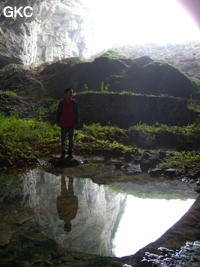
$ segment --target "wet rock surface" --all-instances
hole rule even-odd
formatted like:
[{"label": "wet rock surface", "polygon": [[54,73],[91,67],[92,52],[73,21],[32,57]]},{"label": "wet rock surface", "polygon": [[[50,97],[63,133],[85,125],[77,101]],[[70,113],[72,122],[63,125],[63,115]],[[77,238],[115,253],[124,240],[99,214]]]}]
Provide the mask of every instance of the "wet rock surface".
[{"label": "wet rock surface", "polygon": [[49,160],[49,163],[56,167],[62,167],[60,168],[71,167],[75,167],[81,164],[83,164],[83,161],[79,159],[72,157],[68,157],[64,158],[54,158]]},{"label": "wet rock surface", "polygon": [[10,159],[0,158],[0,170],[5,173],[5,172],[9,172],[12,168],[14,170],[16,169],[20,170],[24,169],[25,170],[32,167],[43,166],[49,165],[47,164],[49,163],[45,160],[39,159],[34,157],[34,158],[24,158],[13,160],[15,159]]},{"label": "wet rock surface", "polygon": [[161,266],[182,267],[198,267],[200,264],[200,241],[197,241],[193,242],[187,242],[185,246],[181,247],[181,249],[179,250],[173,250],[166,248],[162,247],[158,248],[159,254],[154,254],[146,252],[144,258],[142,262],[144,262],[151,263],[153,267],[154,266],[161,267]]}]

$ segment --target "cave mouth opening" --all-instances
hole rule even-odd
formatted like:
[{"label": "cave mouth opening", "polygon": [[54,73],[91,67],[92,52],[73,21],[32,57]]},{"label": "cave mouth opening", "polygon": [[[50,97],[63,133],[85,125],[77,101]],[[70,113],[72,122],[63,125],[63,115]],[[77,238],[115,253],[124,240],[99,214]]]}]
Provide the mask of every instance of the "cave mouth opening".
[{"label": "cave mouth opening", "polygon": [[[200,36],[198,27],[195,23],[192,18],[179,2],[181,0],[170,0],[166,1],[154,0],[117,0],[100,0],[70,0],[44,1],[40,0],[33,3],[34,16],[30,19],[26,19],[18,18],[14,21],[1,17],[2,29],[2,43],[0,56],[2,59],[2,66],[11,63],[18,63],[26,65],[30,65],[33,63],[40,64],[44,62],[51,62],[57,60],[61,60],[65,58],[74,57],[90,58],[105,50],[120,46],[143,44],[168,44],[185,43],[185,41],[200,41]],[[9,1],[5,0],[5,5]],[[0,7],[4,6],[0,3]]]},{"label": "cave mouth opening", "polygon": [[90,18],[93,29],[92,43],[93,49],[97,51],[110,48],[116,46],[130,45],[152,43],[160,44],[173,43],[183,43],[187,41],[196,41],[200,40],[200,33],[197,25],[189,14],[177,0],[162,1],[158,0],[154,0],[150,1],[146,0],[112,0],[108,1],[104,0],[101,1],[87,0],[87,5],[90,11]]}]

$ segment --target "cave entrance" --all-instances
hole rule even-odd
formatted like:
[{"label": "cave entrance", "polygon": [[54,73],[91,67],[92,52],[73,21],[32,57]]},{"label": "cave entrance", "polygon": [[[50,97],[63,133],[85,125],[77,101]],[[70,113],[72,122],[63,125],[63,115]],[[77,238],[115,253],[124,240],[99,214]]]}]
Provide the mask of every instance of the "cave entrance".
[{"label": "cave entrance", "polygon": [[172,0],[167,1],[153,0],[152,1],[146,0],[126,0],[120,1],[112,0],[108,1],[104,0],[101,1],[87,0],[88,5],[91,10],[91,18],[93,22],[94,36],[93,35],[94,46],[98,50],[120,45],[129,45],[151,43],[163,44],[168,43],[177,43],[199,39],[199,31],[197,26],[186,10],[182,6],[178,1]]}]

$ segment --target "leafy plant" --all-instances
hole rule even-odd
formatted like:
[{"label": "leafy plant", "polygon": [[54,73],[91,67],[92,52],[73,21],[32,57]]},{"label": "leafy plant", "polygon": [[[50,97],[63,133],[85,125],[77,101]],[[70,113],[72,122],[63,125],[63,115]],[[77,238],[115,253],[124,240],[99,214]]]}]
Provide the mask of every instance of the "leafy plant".
[{"label": "leafy plant", "polygon": [[168,154],[164,161],[159,165],[162,167],[173,167],[178,168],[185,171],[187,167],[188,168],[195,168],[195,167],[200,165],[200,154],[190,151],[181,151],[183,152],[178,152],[168,153]]},{"label": "leafy plant", "polygon": [[59,131],[57,126],[53,126],[46,122],[41,122],[34,119],[22,119],[18,118],[14,115],[10,117],[6,117],[2,114],[0,114],[0,119],[1,123],[0,128],[0,139],[1,141],[0,152],[2,156],[13,158],[18,158],[22,157],[25,158],[33,156],[44,155],[45,147],[50,144],[57,142],[59,135]]},{"label": "leafy plant", "polygon": [[95,124],[88,125],[84,125],[82,130],[79,130],[77,133],[76,140],[80,148],[84,149],[82,148],[88,149],[95,152],[96,149],[114,149],[118,148],[123,152],[131,151],[135,149],[134,147],[127,144],[127,140],[128,138],[126,130],[118,127],[112,126],[102,126],[102,125],[98,123],[93,123]]}]

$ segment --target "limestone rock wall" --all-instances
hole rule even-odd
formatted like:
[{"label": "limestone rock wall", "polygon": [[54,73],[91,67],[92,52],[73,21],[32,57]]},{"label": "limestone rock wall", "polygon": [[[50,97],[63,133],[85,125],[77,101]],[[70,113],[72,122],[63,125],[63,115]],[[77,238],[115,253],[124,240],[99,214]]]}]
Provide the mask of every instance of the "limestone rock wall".
[{"label": "limestone rock wall", "polygon": [[78,56],[82,57],[87,56],[88,50],[86,38],[89,36],[89,25],[87,21],[87,9],[84,5],[84,1],[80,0],[10,0],[5,0],[0,3],[1,14],[4,6],[33,6],[33,16],[29,18],[22,18],[18,16],[16,19],[3,17],[3,13],[0,18],[0,68],[9,63],[21,63],[27,65],[34,63],[39,63],[43,61],[49,61],[58,60],[67,57]]},{"label": "limestone rock wall", "polygon": [[87,93],[83,94],[80,94],[75,97],[79,105],[81,121],[86,124],[98,122],[104,125],[108,125],[109,123],[112,125],[116,125],[124,128],[129,127],[138,123],[143,123],[152,124],[156,122],[171,125],[186,125],[193,122],[197,119],[198,114],[188,109],[187,108],[187,101],[182,99],[171,97],[148,96],[132,95],[127,94],[122,95],[118,94],[94,93]]}]

